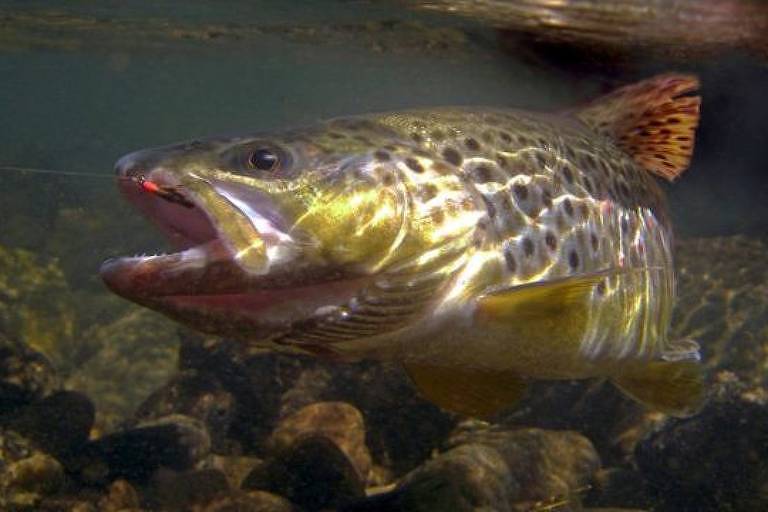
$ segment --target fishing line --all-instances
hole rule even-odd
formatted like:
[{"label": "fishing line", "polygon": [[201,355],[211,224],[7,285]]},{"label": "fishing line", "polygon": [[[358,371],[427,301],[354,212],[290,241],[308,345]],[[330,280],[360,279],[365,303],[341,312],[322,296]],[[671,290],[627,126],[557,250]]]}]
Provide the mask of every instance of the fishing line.
[{"label": "fishing line", "polygon": [[66,171],[1,165],[0,171],[7,172],[5,171],[17,172],[21,174],[28,173],[34,174],[57,175],[81,177],[89,177],[104,178],[112,180],[121,180],[134,182],[145,192],[159,197],[169,202],[174,203],[189,208],[194,208],[194,204],[178,190],[178,187],[173,187],[163,186],[147,179],[143,176],[117,176],[105,174],[74,171]]},{"label": "fishing line", "polygon": [[71,171],[67,171],[47,169],[32,168],[26,167],[14,166],[0,165],[0,171],[9,171],[21,173],[63,175],[70,176],[89,177],[93,177],[113,179],[120,179],[113,175],[97,173]]}]

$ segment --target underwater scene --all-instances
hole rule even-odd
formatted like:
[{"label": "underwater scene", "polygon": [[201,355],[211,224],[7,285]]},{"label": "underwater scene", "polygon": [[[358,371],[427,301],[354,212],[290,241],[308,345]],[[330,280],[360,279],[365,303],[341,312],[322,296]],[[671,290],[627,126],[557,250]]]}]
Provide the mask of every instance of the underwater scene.
[{"label": "underwater scene", "polygon": [[0,511],[524,512],[768,511],[768,178],[768,2],[756,0],[68,0],[0,0]]}]

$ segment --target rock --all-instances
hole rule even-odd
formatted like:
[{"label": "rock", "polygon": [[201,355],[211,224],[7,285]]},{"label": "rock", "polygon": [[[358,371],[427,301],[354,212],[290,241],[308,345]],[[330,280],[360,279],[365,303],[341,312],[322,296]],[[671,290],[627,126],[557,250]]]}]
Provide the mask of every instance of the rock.
[{"label": "rock", "polygon": [[140,499],[139,495],[132,485],[124,480],[120,479],[111,483],[107,491],[106,495],[101,498],[98,502],[98,508],[100,512],[122,512],[128,509],[136,509],[140,508]]},{"label": "rock", "polygon": [[400,365],[369,362],[350,364],[338,364],[323,362],[332,377],[326,390],[322,395],[323,399],[344,401],[355,406],[365,418],[367,444],[374,459],[397,477],[419,465],[441,446],[456,423],[456,416],[446,412],[419,396],[410,379]]},{"label": "rock", "polygon": [[474,428],[470,422],[470,430],[464,431],[460,430],[449,439],[449,446],[470,443],[480,444],[494,448],[499,452],[509,469],[511,478],[518,484],[520,491],[516,501],[529,502],[538,502],[560,497],[568,497],[585,489],[600,466],[600,459],[591,442],[580,433],[569,431],[551,431],[534,428],[525,428],[509,430],[501,427]]},{"label": "rock", "polygon": [[608,381],[581,380],[577,381],[545,382],[534,382],[525,398],[518,404],[496,418],[497,423],[510,427],[524,427],[533,426],[550,430],[576,430],[591,440],[600,454],[602,461],[608,464],[620,464],[626,462],[633,452],[635,439],[647,432],[646,415],[649,411],[641,405],[627,397]]},{"label": "rock", "polygon": [[356,511],[409,512],[424,512],[442,510],[457,512],[467,512],[481,510],[510,511],[520,492],[519,483],[512,478],[507,464],[502,455],[493,448],[479,444],[465,444],[449,450],[406,475],[394,491],[370,498],[344,510],[348,512]]},{"label": "rock", "polygon": [[7,248],[0,245],[0,332],[13,339],[21,341],[27,346],[46,355],[53,363],[55,367],[59,367],[58,363],[75,342],[74,329],[76,318],[71,294],[60,266],[55,259],[47,259],[27,250]]},{"label": "rock", "polygon": [[635,469],[623,467],[613,467],[600,470],[596,472],[592,488],[585,500],[590,506],[598,506],[602,507],[611,506],[629,506],[643,508],[650,508],[655,505],[649,495],[647,482],[643,475]]},{"label": "rock", "polygon": [[187,371],[176,376],[168,383],[150,395],[138,409],[134,417],[139,421],[146,421],[173,414],[182,414],[201,421],[206,427],[211,439],[211,448],[214,453],[227,453],[228,432],[235,413],[235,400],[231,393],[225,390],[215,377],[209,374],[199,374],[193,371]]},{"label": "rock", "polygon": [[0,429],[0,507],[4,510],[35,510],[45,496],[55,493],[65,484],[65,478],[63,468],[54,458],[36,449],[31,442],[13,431]]},{"label": "rock", "polygon": [[207,456],[210,450],[210,441],[204,426],[197,420],[180,415],[170,415],[127,430],[109,435],[88,443],[83,450],[80,474],[81,478],[90,483],[101,483],[119,478],[140,482],[145,481],[159,468],[166,468],[181,471],[191,468]]},{"label": "rock", "polygon": [[222,472],[226,477],[231,489],[240,489],[244,480],[254,469],[264,464],[263,460],[255,457],[243,456],[229,456],[211,455],[208,466]]},{"label": "rock", "polygon": [[7,338],[0,333],[0,415],[9,413],[17,408],[43,398],[59,386],[58,380],[52,365],[44,355],[32,349],[23,343]]},{"label": "rock", "polygon": [[313,511],[338,507],[364,496],[364,484],[358,472],[344,452],[328,437],[315,435],[305,437],[291,444],[263,465],[258,467],[248,475],[243,483],[243,488],[251,490],[263,490],[286,497],[292,502],[309,511]]},{"label": "rock", "polygon": [[97,413],[96,424],[100,432],[110,432],[130,419],[135,409],[154,391],[166,383],[176,370],[178,344],[175,326],[168,320],[150,311],[129,307],[114,320],[94,325],[83,333],[81,337],[88,340],[91,354],[72,369],[65,383],[66,388],[82,391],[95,402]]},{"label": "rock", "polygon": [[20,433],[35,443],[40,449],[61,459],[65,459],[78,450],[87,442],[94,419],[94,406],[86,396],[80,393],[67,391],[60,391],[32,404],[18,410],[12,414],[0,417],[0,424]]},{"label": "rock", "polygon": [[241,445],[243,452],[263,456],[267,440],[280,420],[313,403],[330,400],[346,402],[358,409],[366,420],[367,444],[373,458],[393,475],[399,475],[415,467],[443,442],[455,423],[454,417],[419,397],[402,368],[396,365],[367,362],[345,364],[326,362],[313,358],[267,354],[250,354],[244,344],[227,342],[186,333],[182,340],[180,359],[182,368],[195,371],[199,374],[211,374],[235,400],[235,414],[228,434]]},{"label": "rock", "polygon": [[768,246],[764,240],[737,236],[681,240],[676,245],[679,296],[673,323],[673,338],[693,338],[702,345],[703,363],[714,373],[719,370],[730,370],[746,383],[768,386],[768,346],[765,342],[768,337]]},{"label": "rock", "polygon": [[251,491],[245,492],[229,493],[211,501],[201,512],[293,512],[295,509],[290,502],[279,496],[263,491]]},{"label": "rock", "polygon": [[203,509],[213,500],[220,495],[229,491],[227,479],[223,473],[215,469],[208,469],[184,471],[175,471],[163,468],[155,472],[146,490],[147,502],[151,510],[160,510],[172,512],[182,512]]},{"label": "rock", "polygon": [[268,441],[268,445],[272,451],[280,452],[286,450],[293,444],[306,437],[314,436],[325,437],[334,442],[337,446],[349,459],[363,481],[367,481],[372,462],[370,454],[365,443],[365,427],[362,415],[357,409],[350,405],[342,402],[319,402],[307,406],[292,414],[282,419]]},{"label": "rock", "polygon": [[[44,499],[36,510],[36,512],[102,512],[93,502],[75,497],[58,497],[48,498]],[[141,509],[124,509],[119,512],[145,512]]]},{"label": "rock", "polygon": [[660,510],[693,510],[700,511],[745,510],[768,510],[768,494],[765,490],[768,472],[768,423],[768,390],[740,381],[734,373],[720,372],[710,395],[710,400],[697,415],[684,419],[670,419],[637,446],[636,459],[639,469],[650,484],[649,488],[654,491],[654,497],[664,505]]},{"label": "rock", "polygon": [[506,430],[495,428],[486,428],[475,422],[467,422],[464,428],[451,437],[448,450],[405,476],[394,491],[361,501],[349,507],[349,511],[427,511],[436,510],[467,511],[486,510],[503,511],[536,509],[547,504],[578,502],[577,494],[582,492],[599,466],[599,458],[589,440],[574,432],[558,432],[533,429]]}]

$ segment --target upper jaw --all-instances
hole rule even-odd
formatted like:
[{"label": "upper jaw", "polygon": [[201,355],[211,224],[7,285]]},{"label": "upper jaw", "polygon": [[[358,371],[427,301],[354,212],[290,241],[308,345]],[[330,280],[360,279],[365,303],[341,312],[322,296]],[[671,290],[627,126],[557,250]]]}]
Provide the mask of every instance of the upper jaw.
[{"label": "upper jaw", "polygon": [[[182,186],[172,173],[156,167],[147,175],[123,173],[119,185],[122,194],[165,233],[171,244],[179,252],[149,256],[120,257],[106,261],[101,267],[100,274],[106,285],[118,294],[135,301],[146,303],[158,298],[182,295],[199,295],[241,293],[244,287],[258,286],[253,279],[283,266],[296,255],[291,237],[279,225],[279,218],[266,202],[251,203],[243,195],[224,188],[215,191],[231,206],[231,214],[247,220],[252,227],[255,240],[262,243],[266,258],[265,267],[256,272],[241,264],[238,252],[221,229],[225,220],[212,217],[199,195]],[[178,191],[191,207],[187,207],[164,199],[143,189],[138,182],[139,178],[149,179],[156,185]]]}]

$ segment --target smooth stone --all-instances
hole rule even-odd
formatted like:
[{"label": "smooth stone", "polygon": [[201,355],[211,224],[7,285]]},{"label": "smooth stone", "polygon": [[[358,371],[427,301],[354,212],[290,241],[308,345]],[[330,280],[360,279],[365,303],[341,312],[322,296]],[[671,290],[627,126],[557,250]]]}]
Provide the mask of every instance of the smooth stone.
[{"label": "smooth stone", "polygon": [[217,379],[210,374],[201,374],[194,371],[186,371],[174,377],[165,385],[150,395],[138,408],[135,415],[137,421],[144,422],[173,414],[182,414],[199,420],[205,424],[211,439],[213,453],[226,453],[229,429],[234,417],[236,403],[233,395],[224,389]]},{"label": "smooth stone", "polygon": [[94,483],[122,478],[135,482],[145,481],[159,468],[167,468],[179,471],[189,469],[208,456],[210,449],[210,440],[204,426],[200,421],[181,415],[169,415],[121,432],[114,433],[91,442],[84,447],[80,475],[84,480]]},{"label": "smooth stone", "polygon": [[336,443],[324,436],[309,436],[297,441],[275,455],[263,465],[256,468],[248,475],[243,483],[243,488],[249,490],[262,490],[283,496],[300,507],[310,511],[314,511],[338,507],[364,497],[364,483],[361,479],[358,472],[344,452],[340,450]]},{"label": "smooth stone", "polygon": [[222,472],[215,469],[206,469],[183,471],[175,471],[163,468],[154,474],[146,489],[146,497],[150,510],[159,510],[173,512],[184,512],[204,508],[221,494],[229,492],[229,487],[226,477]]},{"label": "smooth stone", "polygon": [[533,429],[506,430],[498,427],[490,427],[480,422],[468,421],[448,440],[449,449],[430,460],[404,477],[394,490],[352,504],[345,512],[383,511],[424,512],[434,510],[465,512],[481,510],[503,511],[543,509],[576,510],[580,508],[580,493],[584,492],[600,464],[599,458],[590,441],[576,432]]},{"label": "smooth stone", "polygon": [[650,508],[655,505],[648,492],[648,484],[644,476],[636,469],[624,467],[612,467],[599,470],[596,472],[592,487],[587,498],[590,506],[597,507],[619,506],[626,507]]},{"label": "smooth stone", "polygon": [[128,482],[122,479],[119,479],[112,482],[109,486],[105,495],[98,502],[98,508],[100,512],[122,512],[127,510],[140,508],[140,496],[136,489]]},{"label": "smooth stone", "polygon": [[708,511],[739,510],[768,510],[768,495],[765,491],[768,466],[768,389],[743,382],[733,373],[721,372],[716,376],[714,385],[710,390],[709,401],[697,415],[683,419],[670,419],[637,446],[635,456],[638,467],[650,484],[649,489],[656,500],[664,505],[661,509]]},{"label": "smooth stone", "polygon": [[0,417],[0,423],[7,428],[15,430],[36,443],[42,450],[62,459],[66,460],[72,454],[80,449],[87,441],[94,422],[95,412],[93,404],[88,397],[80,393],[71,391],[59,391],[16,411],[12,414]]},{"label": "smooth stone", "polygon": [[56,459],[38,450],[31,441],[12,431],[0,429],[0,510],[35,510],[45,496],[52,495],[61,489],[65,483],[65,474],[62,466]]},{"label": "smooth stone", "polygon": [[201,512],[294,512],[296,509],[289,501],[279,496],[263,491],[250,491],[248,492],[238,492],[228,493],[215,499],[204,508]]},{"label": "smooth stone", "polygon": [[356,408],[349,404],[341,402],[319,402],[304,407],[281,420],[268,441],[268,446],[273,453],[283,451],[302,439],[311,436],[318,436],[325,437],[334,442],[337,446],[350,460],[363,481],[367,481],[371,468],[372,463],[371,456],[365,443],[365,425],[362,415]]},{"label": "smooth stone", "polygon": [[54,368],[48,359],[42,354],[34,350],[23,343],[7,338],[0,333],[0,414],[4,414],[42,398],[58,387],[59,383]]},{"label": "smooth stone", "polygon": [[255,468],[264,464],[264,460],[255,457],[245,456],[230,456],[212,455],[209,459],[207,466],[221,471],[226,477],[229,483],[230,488],[235,489],[241,488],[244,480]]}]

